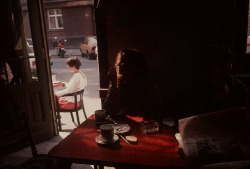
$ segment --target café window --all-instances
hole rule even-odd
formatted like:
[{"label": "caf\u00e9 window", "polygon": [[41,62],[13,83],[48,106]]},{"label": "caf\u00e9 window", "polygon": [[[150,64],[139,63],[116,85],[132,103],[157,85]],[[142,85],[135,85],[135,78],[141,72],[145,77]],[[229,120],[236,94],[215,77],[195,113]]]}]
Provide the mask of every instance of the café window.
[{"label": "caf\u00e9 window", "polygon": [[50,9],[49,8],[48,13],[49,29],[63,29],[63,25],[62,10],[60,9]]}]

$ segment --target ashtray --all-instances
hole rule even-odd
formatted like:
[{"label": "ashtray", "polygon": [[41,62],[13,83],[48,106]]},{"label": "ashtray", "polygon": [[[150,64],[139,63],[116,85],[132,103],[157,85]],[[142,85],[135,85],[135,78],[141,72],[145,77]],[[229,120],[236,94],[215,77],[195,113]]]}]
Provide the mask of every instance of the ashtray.
[{"label": "ashtray", "polygon": [[148,120],[150,121],[141,121],[140,123],[140,127],[143,132],[147,134],[154,134],[159,132],[159,126],[158,122],[153,120]]}]

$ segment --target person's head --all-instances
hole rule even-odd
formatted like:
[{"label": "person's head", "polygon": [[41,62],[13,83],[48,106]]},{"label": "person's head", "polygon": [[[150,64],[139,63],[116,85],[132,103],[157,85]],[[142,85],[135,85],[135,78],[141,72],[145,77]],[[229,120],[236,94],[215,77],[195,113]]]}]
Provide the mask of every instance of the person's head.
[{"label": "person's head", "polygon": [[81,63],[79,59],[77,58],[79,57],[74,56],[69,58],[66,60],[66,62],[67,66],[70,71],[74,71],[74,69],[79,70],[81,65]]},{"label": "person's head", "polygon": [[116,60],[116,68],[118,80],[119,82],[121,79],[122,83],[124,82],[128,83],[130,82],[141,75],[142,77],[144,72],[145,74],[146,72],[146,63],[145,59],[142,54],[137,51],[139,50],[128,48],[124,48],[119,51]]},{"label": "person's head", "polygon": [[221,86],[225,84],[229,77],[231,73],[232,69],[232,62],[233,54],[231,50],[225,46],[217,45],[213,45],[208,52],[208,62],[210,79],[212,83],[216,86]]}]

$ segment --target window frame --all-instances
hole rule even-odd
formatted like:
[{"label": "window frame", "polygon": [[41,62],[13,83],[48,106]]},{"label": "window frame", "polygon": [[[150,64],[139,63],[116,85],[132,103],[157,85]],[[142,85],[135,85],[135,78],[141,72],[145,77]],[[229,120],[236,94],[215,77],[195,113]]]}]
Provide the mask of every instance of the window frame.
[{"label": "window frame", "polygon": [[[62,14],[58,14],[57,11],[57,10],[61,10],[61,11],[63,10],[61,9],[48,9],[47,12],[48,17],[49,29],[51,30],[60,29],[64,29],[64,25],[63,27],[59,27],[58,21],[58,17],[61,17],[62,19],[62,24],[63,22],[62,12],[60,13]],[[53,28],[51,26],[50,17],[51,18],[55,18],[55,26],[57,27]],[[49,12],[51,11],[49,10],[53,10],[54,12],[54,14],[50,14]]]}]

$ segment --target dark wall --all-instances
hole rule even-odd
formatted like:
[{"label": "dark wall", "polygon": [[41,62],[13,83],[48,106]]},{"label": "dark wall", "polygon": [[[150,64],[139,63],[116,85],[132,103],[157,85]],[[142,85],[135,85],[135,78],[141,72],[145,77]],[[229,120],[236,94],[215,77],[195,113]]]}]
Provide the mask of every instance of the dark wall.
[{"label": "dark wall", "polygon": [[[148,61],[148,65],[153,73],[156,80],[161,89],[164,104],[169,114],[178,113],[186,109],[178,109],[185,101],[182,96],[185,95],[186,99],[193,100],[192,96],[188,96],[183,93],[189,92],[194,85],[194,82],[203,74],[206,63],[206,51],[211,44],[220,44],[225,45],[232,49],[234,32],[235,12],[234,0],[192,0],[188,1],[184,0],[175,1],[149,0],[142,1],[136,0],[112,0],[108,1],[104,1],[100,4],[97,10],[102,11],[106,16],[107,51],[106,54],[109,60],[110,65],[113,65],[117,53],[121,48],[126,47],[137,48],[144,54]],[[104,37],[100,37],[100,41]]]},{"label": "dark wall", "polygon": [[[112,63],[112,59],[121,47],[129,46],[139,48],[148,57],[146,58],[156,61],[156,56],[160,64],[162,59],[167,61],[168,59],[175,60],[180,56],[184,59],[183,56],[189,56],[191,51],[199,49],[197,46],[203,46],[206,48],[207,45],[213,43],[223,43],[231,46],[232,34],[233,12],[233,0],[229,1],[225,0],[215,1],[202,1],[202,2],[194,0],[190,1],[181,0],[177,2],[165,1],[113,1],[113,3],[106,4],[107,18],[107,28],[109,51],[109,56]],[[172,62],[168,67],[171,69],[174,68]]]}]

